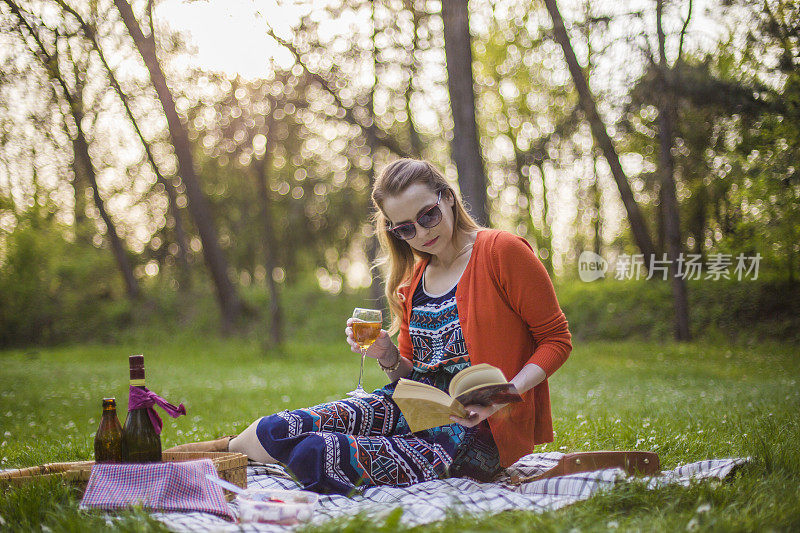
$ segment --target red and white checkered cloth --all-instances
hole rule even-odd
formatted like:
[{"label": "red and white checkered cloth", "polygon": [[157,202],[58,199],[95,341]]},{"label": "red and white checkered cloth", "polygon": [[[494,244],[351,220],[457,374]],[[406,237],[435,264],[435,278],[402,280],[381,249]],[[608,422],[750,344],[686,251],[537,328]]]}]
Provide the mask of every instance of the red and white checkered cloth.
[{"label": "red and white checkered cloth", "polygon": [[93,466],[88,485],[80,505],[82,509],[95,508],[109,510],[116,510],[135,505],[141,505],[151,510],[188,512],[197,511],[215,514],[231,520],[234,518],[226,501],[221,487],[206,478],[206,474],[217,475],[211,459],[193,461],[137,464],[97,464]]}]

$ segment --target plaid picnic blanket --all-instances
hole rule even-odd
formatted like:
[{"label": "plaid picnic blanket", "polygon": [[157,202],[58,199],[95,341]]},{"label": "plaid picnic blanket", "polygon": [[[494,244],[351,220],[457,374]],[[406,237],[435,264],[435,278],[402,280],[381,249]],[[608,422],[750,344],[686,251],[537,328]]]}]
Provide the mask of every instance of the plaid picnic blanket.
[{"label": "plaid picnic blanket", "polygon": [[[507,470],[500,479],[492,483],[481,483],[464,478],[455,478],[430,481],[403,488],[381,486],[365,489],[364,494],[351,498],[338,495],[322,495],[310,523],[320,524],[333,518],[364,513],[379,520],[398,507],[403,507],[401,521],[404,525],[413,526],[441,520],[452,514],[492,514],[507,510],[521,509],[539,512],[554,510],[588,498],[619,483],[625,482],[630,478],[620,469],[609,469],[545,479],[516,486],[510,483],[511,475],[530,476],[539,474],[553,467],[564,454],[557,452],[527,454]],[[294,526],[281,526],[265,524],[233,524],[211,514],[194,512],[190,513],[154,513],[155,517],[171,530],[179,532],[222,531],[267,532],[283,532],[294,530]],[[698,480],[726,478],[738,467],[748,462],[748,457],[707,460],[688,464],[643,480],[650,489],[671,484],[688,485]],[[248,466],[248,488],[262,488],[299,489],[298,485],[277,465],[261,466]],[[238,516],[235,502],[231,504],[231,511]]]},{"label": "plaid picnic blanket", "polygon": [[208,480],[205,475],[216,475],[214,466],[210,458],[194,461],[135,464],[97,464],[93,467],[89,481],[80,505],[80,509],[100,509],[113,511],[126,508],[133,504],[140,504],[149,509],[184,512],[197,511],[214,514],[232,520],[233,516],[220,486]]}]

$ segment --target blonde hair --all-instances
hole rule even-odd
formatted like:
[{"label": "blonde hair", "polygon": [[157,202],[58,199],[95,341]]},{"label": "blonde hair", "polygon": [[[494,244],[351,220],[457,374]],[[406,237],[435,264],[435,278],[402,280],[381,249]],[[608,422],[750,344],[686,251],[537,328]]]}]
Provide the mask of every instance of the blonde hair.
[{"label": "blonde hair", "polygon": [[400,286],[410,284],[416,261],[429,258],[431,254],[412,249],[406,241],[397,238],[387,230],[388,219],[383,212],[383,203],[386,198],[401,193],[414,183],[426,184],[435,193],[441,193],[444,199],[448,192],[453,199],[454,231],[470,232],[482,229],[480,225],[470,216],[461,199],[447,182],[443,174],[428,161],[403,158],[394,161],[385,167],[374,183],[371,197],[376,208],[374,216],[375,231],[381,246],[383,255],[377,259],[374,266],[382,269],[385,282],[385,293],[391,316],[390,334],[396,333],[399,329],[403,315],[403,305],[397,291]]}]

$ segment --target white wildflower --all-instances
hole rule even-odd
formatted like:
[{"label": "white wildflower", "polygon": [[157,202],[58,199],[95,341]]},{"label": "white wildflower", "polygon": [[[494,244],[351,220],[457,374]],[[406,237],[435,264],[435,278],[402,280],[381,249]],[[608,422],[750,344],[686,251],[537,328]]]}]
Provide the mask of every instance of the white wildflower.
[{"label": "white wildflower", "polygon": [[697,514],[701,514],[710,511],[711,507],[712,506],[708,503],[704,503],[700,505],[699,505],[696,511]]}]

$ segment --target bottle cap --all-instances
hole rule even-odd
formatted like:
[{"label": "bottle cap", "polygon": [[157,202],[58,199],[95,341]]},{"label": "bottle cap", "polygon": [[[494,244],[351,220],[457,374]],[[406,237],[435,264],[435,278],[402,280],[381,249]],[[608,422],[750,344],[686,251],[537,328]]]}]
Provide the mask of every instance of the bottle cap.
[{"label": "bottle cap", "polygon": [[103,407],[103,408],[107,408],[111,407],[116,408],[116,401],[114,397],[110,398],[104,398],[102,403]]},{"label": "bottle cap", "polygon": [[130,355],[129,358],[130,380],[145,380],[144,360],[143,355]]}]

